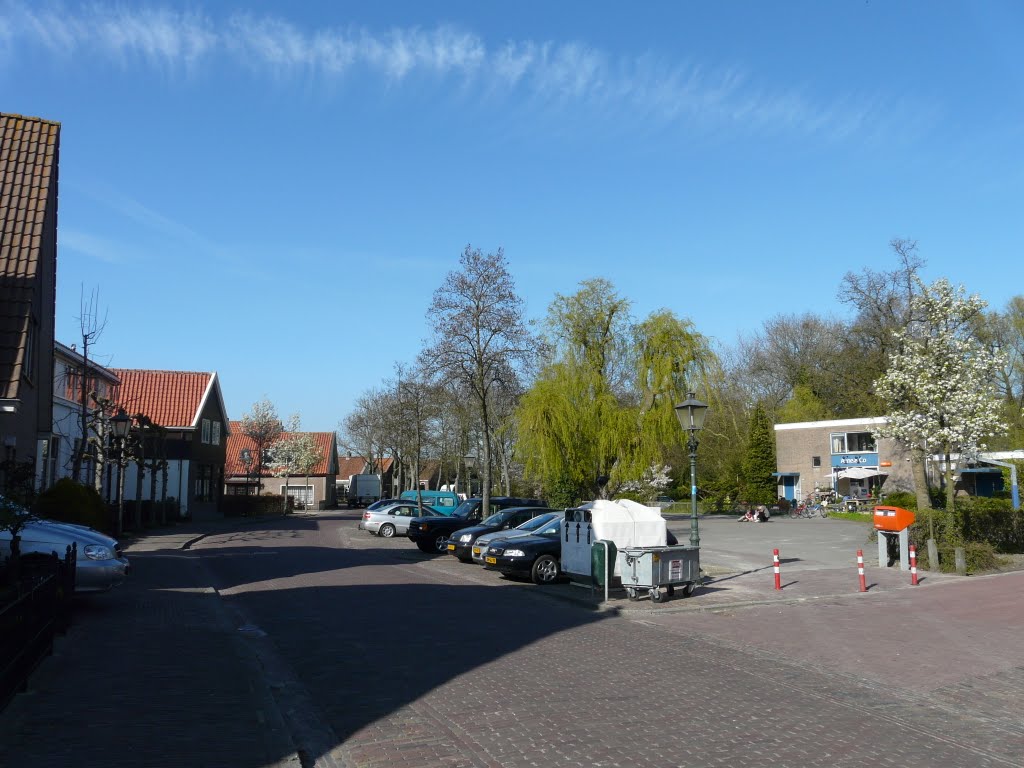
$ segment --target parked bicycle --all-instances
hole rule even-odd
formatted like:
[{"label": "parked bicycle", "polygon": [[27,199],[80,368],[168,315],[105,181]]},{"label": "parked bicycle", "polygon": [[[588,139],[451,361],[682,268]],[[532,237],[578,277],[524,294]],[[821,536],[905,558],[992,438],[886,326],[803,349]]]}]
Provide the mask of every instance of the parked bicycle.
[{"label": "parked bicycle", "polygon": [[797,505],[790,510],[790,518],[811,518],[818,517],[825,518],[829,515],[827,506],[819,502],[815,502],[808,500]]}]

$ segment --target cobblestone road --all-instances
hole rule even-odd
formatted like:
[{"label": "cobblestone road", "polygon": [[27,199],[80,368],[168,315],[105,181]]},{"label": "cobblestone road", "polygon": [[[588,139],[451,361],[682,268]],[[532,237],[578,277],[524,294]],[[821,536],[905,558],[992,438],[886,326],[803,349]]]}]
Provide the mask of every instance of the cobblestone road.
[{"label": "cobblestone road", "polygon": [[[136,578],[86,613],[33,680],[32,690],[0,717],[0,765],[150,766],[183,765],[261,768],[272,765],[339,766],[796,766],[1024,766],[1024,723],[1020,716],[1024,678],[1018,647],[1024,624],[1024,574],[966,579],[930,578],[926,587],[909,589],[900,573],[871,572],[872,591],[858,595],[845,568],[802,568],[781,595],[770,588],[770,570],[723,577],[691,599],[658,606],[617,600],[596,610],[588,590],[565,586],[549,589],[504,579],[449,557],[425,557],[406,539],[383,540],[356,530],[355,516],[322,514],[159,542],[136,553]],[[63,694],[62,685],[90,694],[88,704]]]}]

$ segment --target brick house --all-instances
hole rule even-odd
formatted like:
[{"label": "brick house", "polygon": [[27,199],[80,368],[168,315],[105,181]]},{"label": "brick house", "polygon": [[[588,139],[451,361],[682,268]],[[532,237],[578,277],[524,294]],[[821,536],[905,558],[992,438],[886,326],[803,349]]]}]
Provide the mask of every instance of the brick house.
[{"label": "brick house", "polygon": [[806,498],[816,491],[834,490],[838,495],[864,499],[882,493],[913,490],[913,479],[907,450],[893,439],[875,439],[872,429],[885,421],[883,416],[864,418],[781,424],[775,424],[778,495],[792,501]]},{"label": "brick house", "polygon": [[254,495],[259,487],[262,494],[286,494],[295,499],[298,504],[307,509],[332,508],[337,507],[337,493],[336,484],[339,468],[335,432],[319,432],[283,433],[278,440],[301,434],[312,435],[321,460],[308,475],[286,477],[277,475],[268,469],[259,479],[253,472],[256,446],[253,440],[242,432],[241,422],[232,422],[227,444],[225,476],[225,493],[231,495]]},{"label": "brick house", "polygon": [[[229,424],[217,373],[182,371],[145,370],[110,368],[120,382],[114,391],[114,403],[130,415],[142,413],[167,432],[163,447],[168,464],[166,495],[179,501],[181,516],[199,520],[219,517],[223,491],[227,441],[230,435]],[[130,464],[127,469],[125,485],[127,498],[136,498],[131,489],[139,488],[136,465]],[[108,465],[105,479],[106,497],[112,501],[116,496],[116,468]],[[143,500],[150,499],[152,479],[146,470],[141,485]],[[160,499],[165,491],[162,485],[162,472],[158,472],[156,499]]]},{"label": "brick house", "polygon": [[53,360],[56,290],[58,180],[60,123],[0,112],[0,491],[19,476],[39,478],[45,463],[44,452],[49,444],[52,423],[53,393]]}]

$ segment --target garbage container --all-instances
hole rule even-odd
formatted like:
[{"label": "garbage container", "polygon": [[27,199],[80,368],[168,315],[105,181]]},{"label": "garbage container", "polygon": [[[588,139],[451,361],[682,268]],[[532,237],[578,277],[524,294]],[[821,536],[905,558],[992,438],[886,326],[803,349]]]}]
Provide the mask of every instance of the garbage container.
[{"label": "garbage container", "polygon": [[638,600],[645,592],[655,602],[661,602],[674,595],[675,587],[681,587],[684,597],[690,597],[700,580],[699,548],[687,545],[624,548],[618,552],[618,564],[622,584],[631,600]]},{"label": "garbage container", "polygon": [[591,548],[591,580],[594,587],[604,586],[606,577],[610,581],[614,574],[617,552],[616,546],[612,540],[599,540],[592,543]]}]

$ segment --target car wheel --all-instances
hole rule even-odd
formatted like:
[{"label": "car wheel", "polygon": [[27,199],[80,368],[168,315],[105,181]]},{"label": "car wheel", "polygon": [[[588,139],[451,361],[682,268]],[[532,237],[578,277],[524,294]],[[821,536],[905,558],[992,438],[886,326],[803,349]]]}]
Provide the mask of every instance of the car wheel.
[{"label": "car wheel", "polygon": [[385,524],[380,527],[378,532],[381,537],[386,538],[390,538],[394,536],[396,532],[396,530],[394,526],[390,524]]},{"label": "car wheel", "polygon": [[435,553],[434,542],[427,542],[417,541],[416,544],[420,551],[430,554]]},{"label": "car wheel", "polygon": [[458,557],[457,559],[462,563],[471,564],[473,561],[472,557]]},{"label": "car wheel", "polygon": [[447,536],[443,534],[438,534],[433,541],[433,551],[437,553],[447,553]]},{"label": "car wheel", "polygon": [[534,563],[531,573],[531,577],[534,583],[539,585],[552,583],[557,579],[559,570],[557,559],[549,555],[541,555]]}]

